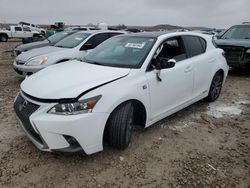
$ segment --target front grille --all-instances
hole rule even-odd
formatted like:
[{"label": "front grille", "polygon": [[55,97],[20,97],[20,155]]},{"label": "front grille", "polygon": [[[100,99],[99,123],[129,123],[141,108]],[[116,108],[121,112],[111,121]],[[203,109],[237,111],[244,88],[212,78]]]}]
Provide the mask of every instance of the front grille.
[{"label": "front grille", "polygon": [[41,137],[36,132],[32,126],[30,121],[29,118],[40,106],[32,103],[26,100],[19,94],[16,99],[15,103],[14,104],[14,109],[17,115],[21,122],[22,122],[23,126],[28,133],[37,141],[41,144],[43,144]]},{"label": "front grille", "polygon": [[218,46],[218,47],[223,49],[225,51],[225,55],[228,63],[239,63],[242,59],[243,58],[245,49],[243,47],[227,46]]},{"label": "front grille", "polygon": [[22,65],[26,63],[24,62],[26,61],[16,60],[16,64],[18,65]]}]

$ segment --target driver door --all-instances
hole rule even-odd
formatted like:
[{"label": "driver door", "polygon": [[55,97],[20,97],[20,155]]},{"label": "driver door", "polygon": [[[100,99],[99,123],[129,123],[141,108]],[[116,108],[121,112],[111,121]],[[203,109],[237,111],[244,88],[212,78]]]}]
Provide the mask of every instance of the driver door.
[{"label": "driver door", "polygon": [[[156,121],[164,117],[169,114],[176,109],[176,108],[190,100],[192,96],[193,84],[194,75],[192,62],[187,58],[187,54],[184,47],[183,42],[181,37],[173,37],[175,38],[170,38],[163,42],[159,47],[153,59],[162,58],[171,59],[175,59],[176,63],[174,67],[166,69],[156,70],[152,68],[146,74],[147,79],[149,87],[151,107],[151,121],[157,120]],[[157,79],[157,71],[159,71],[158,74],[161,80]]]}]

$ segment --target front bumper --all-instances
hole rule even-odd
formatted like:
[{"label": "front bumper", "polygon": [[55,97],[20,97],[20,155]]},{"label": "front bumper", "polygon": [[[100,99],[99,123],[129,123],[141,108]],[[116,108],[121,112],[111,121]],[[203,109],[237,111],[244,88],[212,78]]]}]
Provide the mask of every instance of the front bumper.
[{"label": "front bumper", "polygon": [[218,47],[223,49],[225,53],[225,55],[227,62],[230,67],[244,67],[248,65],[250,65],[250,53],[246,53],[247,48],[246,50],[244,47],[234,46],[228,46],[218,45]]},{"label": "front bumper", "polygon": [[13,64],[13,69],[19,74],[24,76],[29,75],[30,75],[43,69],[43,68],[47,68],[44,66],[26,66],[23,64],[18,64],[15,60]]},{"label": "front bumper", "polygon": [[[91,154],[103,150],[103,134],[105,125],[109,115],[108,113],[88,113],[76,115],[60,115],[48,114],[47,111],[53,107],[56,103],[40,103],[29,98],[21,92],[20,92],[16,98],[14,104],[14,108],[20,125],[26,134],[29,139],[33,142],[35,146],[41,150],[46,151],[59,151],[72,152],[82,150],[87,154]],[[33,106],[37,106],[36,110]],[[28,116],[25,120],[24,116]]]}]

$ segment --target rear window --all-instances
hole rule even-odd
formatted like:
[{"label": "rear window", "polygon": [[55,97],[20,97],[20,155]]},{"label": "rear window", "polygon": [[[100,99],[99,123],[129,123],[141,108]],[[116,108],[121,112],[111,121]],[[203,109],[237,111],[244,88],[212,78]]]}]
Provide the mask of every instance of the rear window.
[{"label": "rear window", "polygon": [[200,38],[201,37],[193,36],[185,36],[183,37],[185,45],[187,49],[189,57],[191,57],[199,55],[205,52],[206,48],[206,44],[205,40]]}]

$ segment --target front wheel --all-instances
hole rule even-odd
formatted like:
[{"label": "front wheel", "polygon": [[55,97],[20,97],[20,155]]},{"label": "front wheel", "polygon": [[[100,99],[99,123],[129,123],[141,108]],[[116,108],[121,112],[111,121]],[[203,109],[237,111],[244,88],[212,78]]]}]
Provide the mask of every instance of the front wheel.
[{"label": "front wheel", "polygon": [[8,41],[8,37],[5,35],[0,35],[0,41],[3,42],[7,42]]},{"label": "front wheel", "polygon": [[223,81],[223,75],[219,72],[217,72],[214,76],[211,84],[208,96],[205,99],[206,101],[211,102],[215,101],[219,96],[221,92]]},{"label": "front wheel", "polygon": [[127,148],[130,142],[132,134],[134,119],[134,108],[132,103],[128,102],[120,106],[111,114],[108,124],[108,137],[109,145],[115,148],[119,149],[123,149]]}]

